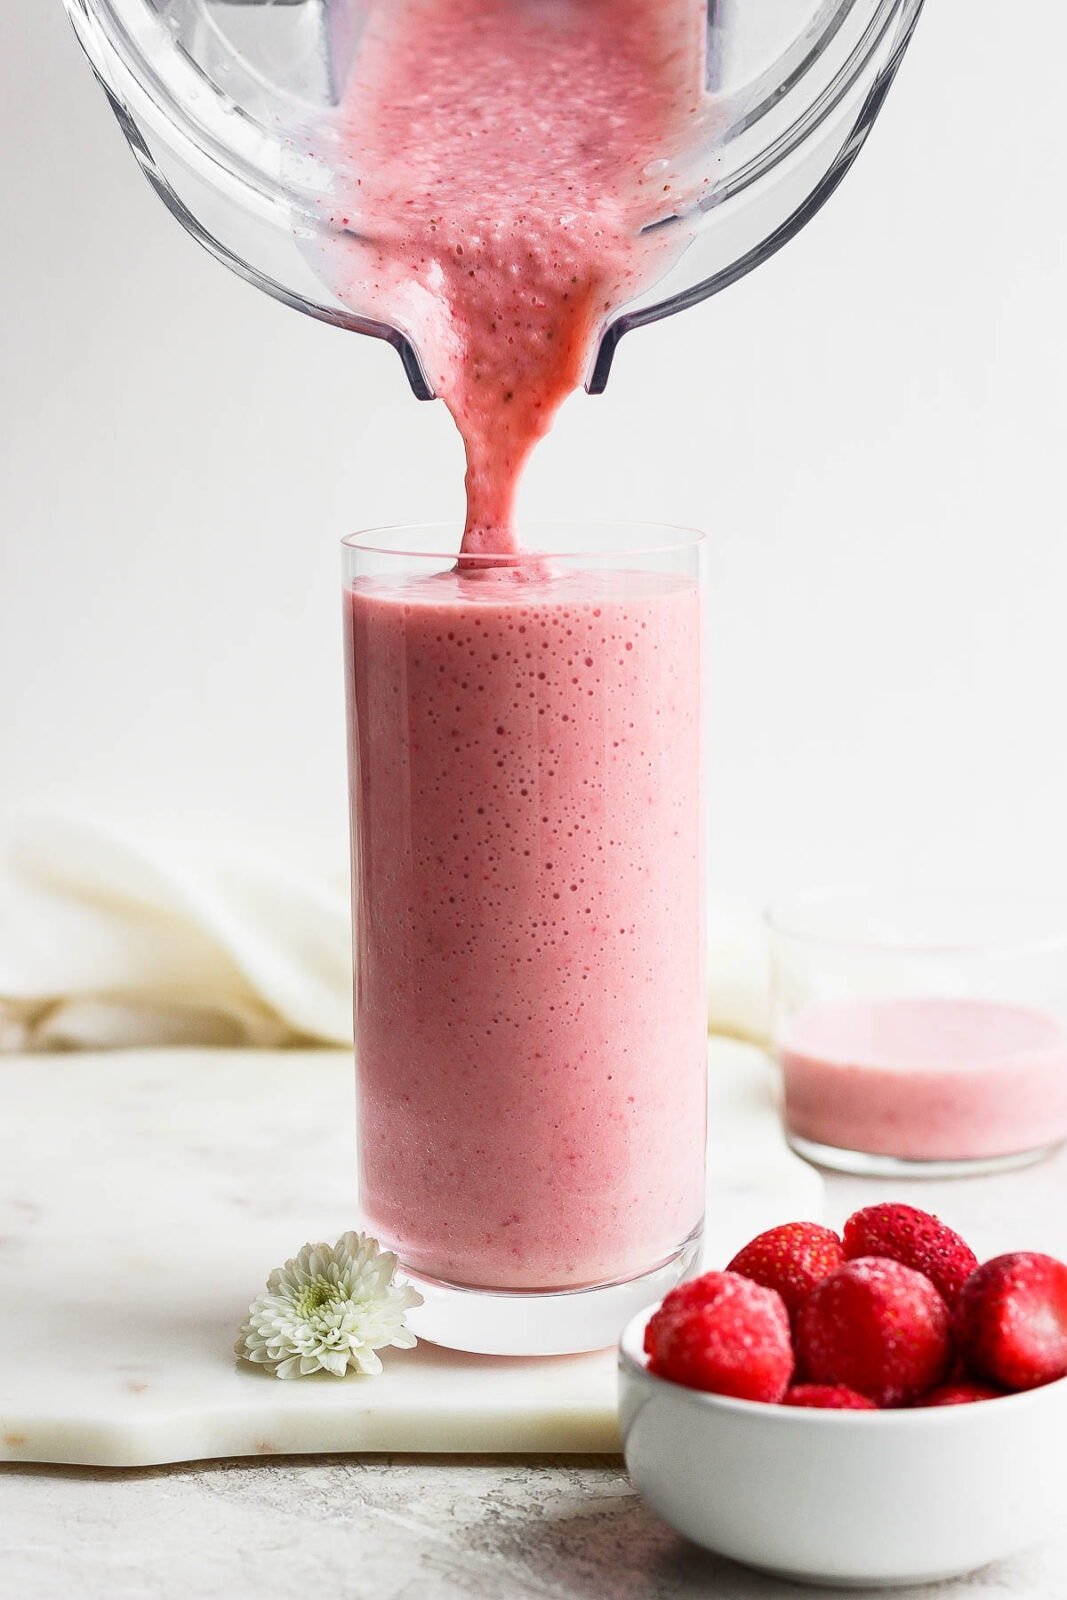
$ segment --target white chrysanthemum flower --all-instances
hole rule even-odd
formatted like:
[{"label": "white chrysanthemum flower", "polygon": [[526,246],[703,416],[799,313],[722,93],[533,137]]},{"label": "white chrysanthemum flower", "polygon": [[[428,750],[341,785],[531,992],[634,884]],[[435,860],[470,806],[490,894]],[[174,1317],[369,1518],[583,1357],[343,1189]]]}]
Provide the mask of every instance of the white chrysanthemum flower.
[{"label": "white chrysanthemum flower", "polygon": [[350,1368],[365,1375],[378,1375],[383,1365],[376,1351],[387,1346],[413,1348],[417,1341],[405,1324],[405,1312],[422,1304],[422,1296],[410,1286],[394,1283],[397,1256],[381,1250],[376,1240],[349,1230],[332,1248],[324,1244],[306,1244],[296,1257],[270,1274],[266,1292],[253,1302],[234,1349],[238,1357],[267,1367],[276,1377],[284,1379],[325,1371],[342,1378]]}]

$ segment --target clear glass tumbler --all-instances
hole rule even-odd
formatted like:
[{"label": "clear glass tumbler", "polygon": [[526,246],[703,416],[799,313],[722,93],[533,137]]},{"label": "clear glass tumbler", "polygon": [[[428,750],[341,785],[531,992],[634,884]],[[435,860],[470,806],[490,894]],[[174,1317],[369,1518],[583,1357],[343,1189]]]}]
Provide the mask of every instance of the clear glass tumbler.
[{"label": "clear glass tumbler", "polygon": [[1027,1164],[1050,1152],[1067,1137],[1067,905],[1043,895],[976,889],[905,891],[899,889],[816,892],[773,907],[769,914],[776,1049],[781,1067],[786,1134],[796,1151],[821,1165],[855,1173],[889,1176],[954,1176]]},{"label": "clear glass tumbler", "polygon": [[702,700],[704,541],[698,533],[653,527],[540,525],[525,530],[530,555],[459,561],[460,528],[440,525],[364,532],[344,541],[344,603],[351,804],[360,1187],[364,1224],[395,1252],[426,1303],[411,1321],[421,1337],[455,1348],[505,1354],[550,1354],[600,1348],[614,1341],[628,1316],[663,1293],[689,1269],[699,1249],[704,1214],[706,1106]]}]

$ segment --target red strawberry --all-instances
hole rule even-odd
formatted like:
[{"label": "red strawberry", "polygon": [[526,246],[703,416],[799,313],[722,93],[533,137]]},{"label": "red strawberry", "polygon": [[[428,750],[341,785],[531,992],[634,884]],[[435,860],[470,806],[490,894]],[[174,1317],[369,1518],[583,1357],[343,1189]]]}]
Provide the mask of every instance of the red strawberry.
[{"label": "red strawberry", "polygon": [[1033,1388],[1067,1376],[1067,1265],[1040,1253],[1021,1252],[999,1256],[978,1268],[965,1283],[956,1307],[954,1329],[958,1347],[970,1371],[980,1378],[1014,1391]]},{"label": "red strawberry", "polygon": [[796,1407],[861,1411],[878,1410],[877,1406],[867,1397],[844,1385],[802,1384],[790,1387],[781,1403],[786,1406]]},{"label": "red strawberry", "polygon": [[712,1272],[684,1287],[684,1295],[675,1290],[653,1316],[646,1329],[645,1344],[652,1371],[688,1387],[744,1399],[778,1402],[785,1393],[794,1367],[788,1315],[779,1295],[735,1274]]},{"label": "red strawberry", "polygon": [[715,1297],[720,1273],[710,1273],[682,1283],[669,1292],[646,1327],[644,1338],[644,1350],[653,1360],[654,1365],[656,1329],[663,1326],[666,1320],[674,1315],[696,1309],[706,1304]]},{"label": "red strawberry", "polygon": [[773,1228],[757,1236],[734,1257],[727,1269],[780,1293],[792,1318],[815,1285],[844,1262],[845,1256],[839,1236],[828,1228],[809,1222],[792,1222]]},{"label": "red strawberry", "polygon": [[915,1403],[922,1407],[937,1407],[990,1400],[1003,1397],[1003,1391],[987,1385],[970,1382],[943,1383]]},{"label": "red strawberry", "polygon": [[904,1204],[879,1204],[864,1208],[849,1218],[843,1231],[844,1251],[847,1258],[878,1257],[891,1259],[921,1273],[930,1280],[949,1306],[953,1306],[964,1283],[978,1264],[975,1254],[959,1235],[933,1215]]},{"label": "red strawberry", "polygon": [[846,1263],[819,1284],[801,1307],[796,1324],[796,1353],[807,1378],[818,1384],[847,1385],[884,1407],[906,1405],[944,1380],[952,1357],[948,1309],[928,1278],[892,1260],[864,1258]]}]

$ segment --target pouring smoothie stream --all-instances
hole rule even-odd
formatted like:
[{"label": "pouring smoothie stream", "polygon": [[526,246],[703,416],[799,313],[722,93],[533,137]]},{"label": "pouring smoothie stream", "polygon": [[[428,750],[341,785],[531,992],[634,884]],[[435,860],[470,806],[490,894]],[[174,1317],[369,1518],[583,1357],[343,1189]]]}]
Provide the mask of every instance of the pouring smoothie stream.
[{"label": "pouring smoothie stream", "polygon": [[[547,1292],[610,1284],[692,1257],[704,1208],[705,1037],[700,788],[700,596],[692,571],[648,570],[647,560],[541,562],[525,558],[513,514],[520,471],[563,400],[581,381],[604,318],[663,272],[687,240],[684,224],[652,227],[675,210],[671,178],[706,111],[703,90],[706,7],[689,0],[410,0],[371,11],[356,86],[338,122],[340,203],[350,232],[327,266],[341,293],[409,331],[461,431],[467,455],[467,517],[459,568],[358,572],[346,591],[362,1197],[367,1222],[423,1280],[474,1289]],[[408,71],[417,39],[420,73]]]}]

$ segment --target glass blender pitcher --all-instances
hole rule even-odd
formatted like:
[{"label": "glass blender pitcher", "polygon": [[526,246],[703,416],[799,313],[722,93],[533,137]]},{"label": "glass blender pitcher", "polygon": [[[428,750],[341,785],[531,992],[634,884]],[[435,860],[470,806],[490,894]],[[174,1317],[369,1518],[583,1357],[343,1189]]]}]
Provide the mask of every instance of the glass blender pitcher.
[{"label": "glass blender pitcher", "polygon": [[[330,229],[330,175],[307,149],[301,132],[358,86],[360,34],[374,0],[64,0],[80,40],[145,175],[181,224],[220,261],[277,299],[320,320],[386,340],[397,349],[414,392],[421,400],[435,397],[411,334],[342,303],[311,266]],[[665,278],[606,320],[585,383],[590,394],[604,391],[618,343],[627,332],[699,302],[736,281],[777,251],[814,216],[849,170],[873,125],[912,35],[924,0],[707,0],[706,93],[714,109],[703,146],[687,158],[703,169],[690,202],[654,225],[684,229],[689,240]]]}]

